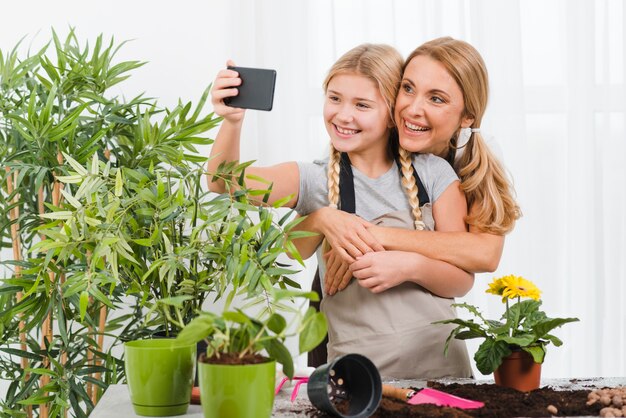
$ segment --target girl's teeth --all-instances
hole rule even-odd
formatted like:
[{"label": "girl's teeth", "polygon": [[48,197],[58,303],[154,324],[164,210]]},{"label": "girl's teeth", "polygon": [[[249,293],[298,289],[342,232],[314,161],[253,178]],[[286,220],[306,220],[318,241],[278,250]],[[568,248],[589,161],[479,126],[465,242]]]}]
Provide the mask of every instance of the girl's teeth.
[{"label": "girl's teeth", "polygon": [[341,128],[337,126],[338,127],[336,127],[339,133],[346,135],[353,135],[359,132],[357,131],[359,130],[353,130]]},{"label": "girl's teeth", "polygon": [[406,121],[405,122],[405,126],[410,129],[414,131],[426,131],[430,128],[422,127],[410,123]]}]

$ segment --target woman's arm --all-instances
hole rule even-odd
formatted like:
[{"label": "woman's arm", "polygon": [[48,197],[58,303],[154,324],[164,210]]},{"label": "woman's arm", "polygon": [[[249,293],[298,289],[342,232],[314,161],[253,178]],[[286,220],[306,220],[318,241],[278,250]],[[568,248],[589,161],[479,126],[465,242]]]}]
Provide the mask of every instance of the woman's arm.
[{"label": "woman's arm", "polygon": [[359,284],[367,288],[374,293],[379,293],[407,281],[413,282],[423,287],[432,293],[441,297],[451,298],[464,296],[472,288],[474,281],[474,275],[466,272],[450,264],[441,261],[430,259],[419,254],[400,251],[383,251],[366,254],[350,265],[350,269],[355,278],[359,279]]},{"label": "woman's arm", "polygon": [[[442,297],[459,297],[465,295],[473,286],[474,278],[472,274],[444,261],[435,260],[413,252],[397,251],[385,251],[383,252],[369,253],[359,258],[350,267],[355,277],[359,279],[359,284],[377,293],[388,289],[406,281],[411,281]],[[465,231],[464,219],[467,213],[465,197],[458,181],[453,181],[433,204],[433,215],[436,231]]]},{"label": "woman's arm", "polygon": [[[213,182],[213,173],[217,172],[220,164],[224,162],[238,161],[240,156],[240,144],[241,130],[245,113],[244,109],[230,107],[225,105],[224,99],[238,94],[237,87],[242,83],[236,71],[226,69],[219,72],[213,84],[211,95],[214,112],[224,118],[211,149],[210,158],[207,164],[208,173],[207,178],[209,189],[214,192],[222,193],[227,190],[223,179],[217,179]],[[299,171],[296,162],[290,162],[268,167],[247,167],[246,173],[262,178],[272,183],[272,191],[269,197],[268,203],[272,203],[287,196],[292,195],[291,199],[284,206],[293,207],[297,201],[299,190]],[[250,178],[246,178],[246,186],[252,189],[267,189],[269,184]],[[228,61],[226,65],[234,65],[233,61]]]},{"label": "woman's arm", "polygon": [[430,258],[447,262],[468,271],[476,273],[483,272],[492,272],[496,270],[500,261],[504,244],[504,236],[483,232],[471,227],[469,232],[451,232],[406,230],[397,228],[389,228],[377,226],[370,226],[369,230],[376,239],[388,250],[400,250],[418,253]]}]

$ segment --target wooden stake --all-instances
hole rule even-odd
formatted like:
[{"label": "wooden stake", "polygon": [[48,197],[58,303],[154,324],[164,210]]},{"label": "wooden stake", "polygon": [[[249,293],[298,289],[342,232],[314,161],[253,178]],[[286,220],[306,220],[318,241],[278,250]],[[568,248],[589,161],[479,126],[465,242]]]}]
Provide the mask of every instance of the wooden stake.
[{"label": "wooden stake", "polygon": [[[42,337],[41,346],[43,350],[47,345],[51,344],[53,336],[53,319],[52,312],[49,312],[42,326]],[[52,204],[58,207],[60,203],[61,192],[61,183],[55,180],[53,184],[52,200]],[[49,404],[42,404],[40,407],[40,414],[39,418],[49,418]],[[43,196],[43,190],[39,189],[39,208],[40,214],[45,214]],[[42,387],[49,383],[49,376],[43,375],[41,378],[40,383]],[[57,160],[60,166],[63,162],[63,158],[60,150],[57,154]],[[51,283],[55,283],[55,276],[53,271],[49,271],[49,276]],[[43,368],[49,368],[49,363],[46,357],[43,363]]]},{"label": "wooden stake", "polygon": [[[22,260],[21,251],[21,240],[19,230],[19,225],[17,221],[19,218],[19,208],[17,205],[10,211],[9,215],[12,222],[11,228],[11,232],[13,255],[14,260],[18,262]],[[22,351],[27,351],[26,337],[26,333],[23,331],[25,326],[23,319],[21,319],[18,326],[20,331],[19,334],[20,346]],[[5,170],[8,175],[7,178],[7,191],[10,196],[14,192],[14,181],[10,173],[9,167],[5,167]],[[20,278],[22,274],[22,266],[18,264],[15,267],[15,277]],[[28,368],[28,359],[23,357],[21,358],[21,368],[25,370]],[[32,418],[32,406],[27,406],[27,414],[28,418]],[[21,301],[23,295],[21,291],[16,294],[17,302]],[[19,201],[19,197],[17,194],[12,198],[11,202],[15,204]],[[12,173],[15,177],[15,181],[17,181],[18,172]],[[25,375],[25,379],[28,380],[31,374],[27,373]]]},{"label": "wooden stake", "polygon": [[[105,330],[107,313],[107,309],[106,305],[102,304],[100,308],[99,315],[99,320],[98,335],[97,342],[99,351],[103,353],[104,341],[104,334]],[[92,403],[97,404],[99,391],[94,385],[92,393]],[[101,374],[102,373],[98,372],[94,375],[96,380],[101,380]],[[96,359],[95,363],[96,367],[102,364],[102,359]]]}]

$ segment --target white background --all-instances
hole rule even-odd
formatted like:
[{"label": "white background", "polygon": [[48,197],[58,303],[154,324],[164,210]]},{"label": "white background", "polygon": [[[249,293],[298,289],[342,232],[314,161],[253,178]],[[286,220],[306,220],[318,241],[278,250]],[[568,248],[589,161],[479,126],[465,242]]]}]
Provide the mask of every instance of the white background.
[{"label": "white background", "polygon": [[[502,261],[497,273],[478,276],[473,290],[464,300],[478,304],[487,316],[498,317],[503,309],[497,297],[483,294],[491,278],[514,273],[534,281],[543,291],[544,308],[550,316],[578,316],[582,322],[567,325],[555,333],[566,342],[562,348],[550,347],[543,370],[543,377],[626,376],[624,354],[626,323],[624,303],[626,270],[626,186],[624,117],[626,109],[624,54],[626,9],[622,0],[443,0],[339,0],[293,1],[288,0],[120,1],[97,2],[33,0],[3,4],[0,31],[0,49],[6,53],[23,37],[21,50],[37,49],[50,38],[52,26],[63,38],[71,25],[80,39],[92,43],[100,32],[118,41],[129,40],[118,55],[119,60],[149,61],[115,91],[129,98],[143,92],[166,106],[174,106],[178,99],[196,101],[229,57],[240,65],[274,68],[278,74],[273,112],[248,112],[242,149],[242,160],[256,159],[264,165],[290,160],[308,161],[325,155],[328,140],[321,121],[322,79],[335,58],[361,42],[390,43],[406,56],[421,43],[436,37],[448,35],[469,41],[483,54],[490,74],[491,87],[490,104],[481,130],[499,142],[506,165],[514,179],[524,216],[507,240]],[[311,281],[312,270],[298,275],[305,285]]]}]

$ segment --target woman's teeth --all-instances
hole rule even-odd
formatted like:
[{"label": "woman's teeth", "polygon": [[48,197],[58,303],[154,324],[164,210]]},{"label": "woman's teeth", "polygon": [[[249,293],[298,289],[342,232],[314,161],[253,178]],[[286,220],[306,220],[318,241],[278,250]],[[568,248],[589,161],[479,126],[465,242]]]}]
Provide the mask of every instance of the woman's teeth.
[{"label": "woman's teeth", "polygon": [[411,130],[414,131],[418,131],[420,132],[429,130],[429,128],[425,127],[420,127],[422,126],[412,124],[407,121],[405,121],[405,126]]}]

